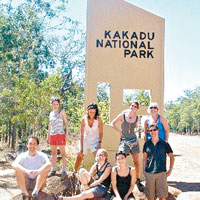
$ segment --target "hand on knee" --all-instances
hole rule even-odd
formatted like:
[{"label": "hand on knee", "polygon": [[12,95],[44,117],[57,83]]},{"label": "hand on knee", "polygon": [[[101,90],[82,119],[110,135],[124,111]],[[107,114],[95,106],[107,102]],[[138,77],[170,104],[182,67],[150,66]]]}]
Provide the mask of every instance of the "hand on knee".
[{"label": "hand on knee", "polygon": [[78,171],[78,175],[81,176],[85,174],[86,170],[83,168],[82,168]]}]

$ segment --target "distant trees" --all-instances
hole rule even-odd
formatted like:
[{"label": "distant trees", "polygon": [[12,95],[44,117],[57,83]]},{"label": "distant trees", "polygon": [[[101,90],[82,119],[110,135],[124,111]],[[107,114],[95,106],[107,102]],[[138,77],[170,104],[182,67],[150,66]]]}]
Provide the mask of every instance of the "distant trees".
[{"label": "distant trees", "polygon": [[166,112],[166,116],[168,120],[170,127],[171,131],[185,133],[195,134],[199,134],[200,132],[200,87],[197,87],[193,90],[187,90],[186,89],[185,94],[184,98],[183,96],[177,99],[177,101],[173,102],[172,101],[166,104],[165,106]]},{"label": "distant trees", "polygon": [[134,101],[138,101],[139,102],[141,106],[148,106],[150,102],[150,95],[148,91],[142,90],[135,90],[134,93],[129,93],[131,94],[127,93],[125,95],[124,102],[125,104],[129,104]]},{"label": "distant trees", "polygon": [[[48,117],[50,110],[50,99],[52,95],[56,95],[61,98],[63,108],[67,113],[69,121],[70,132],[77,134],[79,131],[80,121],[84,112],[84,85],[85,55],[85,33],[80,23],[67,17],[68,0],[46,0],[42,1],[38,0],[30,0],[18,1],[18,5],[15,5],[12,0],[5,3],[0,2],[0,92],[0,139],[8,143],[11,148],[15,148],[16,142],[26,140],[28,135],[33,133],[43,137],[47,135]],[[185,92],[185,97],[181,97],[175,102],[169,102],[166,106],[166,113],[171,129],[177,132],[200,132],[200,106],[200,86],[192,91],[189,90]],[[109,96],[106,86],[101,86],[98,92],[98,102],[102,119],[105,123],[109,123]],[[150,98],[147,91],[139,91],[132,95],[128,94],[125,98],[125,103],[128,104],[134,99],[139,101],[144,107],[150,103]]]},{"label": "distant trees", "polygon": [[[79,120],[83,112],[83,77],[75,76],[84,70],[85,60],[85,34],[78,22],[71,19],[66,16],[67,0],[52,1],[48,0],[40,1],[24,0],[16,5],[11,1],[0,3],[0,81],[0,138],[9,143],[11,148],[15,148],[16,141],[26,139],[29,134],[33,133],[42,136],[46,136],[48,121],[48,116],[50,109],[50,96],[55,95],[61,97],[63,103],[62,105],[70,117],[70,123],[73,123],[71,127],[75,127],[79,126]],[[72,106],[76,110],[71,110]]]}]

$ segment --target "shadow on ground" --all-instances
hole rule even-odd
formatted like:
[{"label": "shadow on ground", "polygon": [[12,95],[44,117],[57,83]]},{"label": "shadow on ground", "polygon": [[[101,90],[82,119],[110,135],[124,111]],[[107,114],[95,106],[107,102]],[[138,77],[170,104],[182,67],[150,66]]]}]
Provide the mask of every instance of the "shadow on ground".
[{"label": "shadow on ground", "polygon": [[172,182],[168,182],[168,185],[172,187],[174,187],[182,191],[183,192],[187,192],[192,191],[199,192],[200,190],[200,182],[196,183],[198,182],[192,183],[182,182],[170,181]]}]

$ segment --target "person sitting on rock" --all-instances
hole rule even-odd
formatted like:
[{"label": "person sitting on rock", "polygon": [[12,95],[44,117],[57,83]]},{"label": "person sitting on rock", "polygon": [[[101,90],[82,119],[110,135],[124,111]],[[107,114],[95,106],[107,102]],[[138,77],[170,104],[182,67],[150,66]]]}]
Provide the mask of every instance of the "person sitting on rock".
[{"label": "person sitting on rock", "polygon": [[117,153],[116,154],[117,165],[114,167],[113,167],[111,175],[112,189],[112,194],[111,199],[114,200],[133,200],[135,199],[133,193],[134,186],[136,181],[136,172],[134,168],[130,166],[127,165],[126,158],[127,154],[121,151]]},{"label": "person sitting on rock", "polygon": [[22,192],[23,198],[24,199],[29,196],[28,190],[33,190],[32,193],[32,197],[36,198],[40,190],[45,186],[46,180],[46,179],[51,168],[51,163],[46,154],[38,151],[37,150],[39,143],[39,139],[35,136],[30,136],[28,140],[27,146],[28,150],[27,152],[24,152],[18,155],[14,162],[13,161],[12,166],[16,173],[16,176],[18,185]]},{"label": "person sitting on rock", "polygon": [[82,192],[78,195],[70,197],[66,197],[60,196],[55,195],[56,200],[80,200],[87,199],[100,198],[105,196],[110,186],[111,180],[111,170],[112,168],[110,164],[107,160],[108,160],[108,154],[106,150],[104,149],[99,149],[96,154],[96,161],[97,161],[91,168],[89,172],[86,169],[82,168],[79,171],[79,177],[81,184],[81,188]]}]

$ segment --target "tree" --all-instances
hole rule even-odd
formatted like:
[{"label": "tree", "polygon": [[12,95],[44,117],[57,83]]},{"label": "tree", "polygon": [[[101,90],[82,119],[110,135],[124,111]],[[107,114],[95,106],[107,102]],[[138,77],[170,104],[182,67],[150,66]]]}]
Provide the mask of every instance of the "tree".
[{"label": "tree", "polygon": [[193,90],[188,90],[184,91],[185,95],[180,97],[174,102],[172,101],[166,104],[165,109],[166,107],[166,114],[170,127],[173,131],[188,133],[192,134],[197,133],[199,133],[200,127],[200,116],[199,112],[200,102],[200,87],[197,87]]},{"label": "tree", "polygon": [[[50,109],[49,101],[51,96],[55,94],[63,99],[63,106],[68,108],[72,101],[74,107],[77,103],[79,109],[83,108],[83,90],[82,86],[83,82],[79,77],[73,75],[73,70],[80,71],[84,70],[84,55],[85,34],[82,30],[79,23],[66,17],[67,0],[54,1],[50,0],[39,1],[26,0],[21,2],[15,6],[12,0],[7,3],[0,3],[0,65],[1,69],[0,74],[0,88],[2,92],[0,95],[0,111],[1,115],[0,126],[0,134],[6,139],[11,140],[11,147],[14,148],[16,139],[24,137],[31,133],[36,133],[39,135],[45,135],[48,122],[48,113]],[[73,114],[75,120],[74,124],[77,126],[78,117],[82,111],[77,115]],[[74,113],[73,108],[68,114]],[[62,34],[58,33],[60,31],[64,32]],[[80,101],[75,102],[76,99]]]}]

